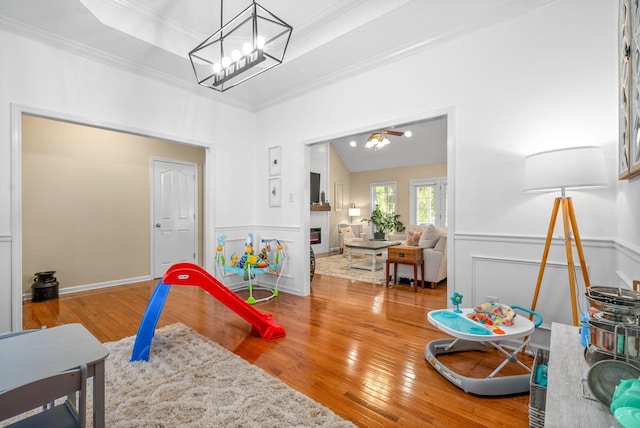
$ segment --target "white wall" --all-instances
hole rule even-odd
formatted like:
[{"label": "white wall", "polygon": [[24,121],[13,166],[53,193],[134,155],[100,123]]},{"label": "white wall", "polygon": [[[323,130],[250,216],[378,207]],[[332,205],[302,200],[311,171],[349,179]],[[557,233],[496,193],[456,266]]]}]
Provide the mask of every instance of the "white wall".
[{"label": "white wall", "polygon": [[[211,228],[212,223],[220,227],[228,225],[250,227],[255,219],[253,193],[249,196],[241,189],[253,189],[256,182],[256,173],[253,167],[257,154],[251,149],[255,133],[255,115],[216,103],[211,100],[148,78],[143,78],[0,30],[0,61],[3,65],[0,89],[0,331],[20,328],[21,309],[12,311],[12,304],[20,309],[20,293],[12,293],[12,289],[21,290],[20,256],[20,175],[19,118],[12,123],[11,112],[28,111],[98,125],[120,129],[203,146],[212,147],[206,171],[205,219],[210,228],[205,227],[205,241],[212,245],[216,231]],[[209,259],[213,259],[213,249],[204,247],[205,265],[211,266]],[[14,151],[10,148],[12,137],[17,144]],[[12,281],[18,283],[17,287],[12,287]]]},{"label": "white wall", "polygon": [[[375,127],[379,124],[451,109],[453,122],[449,156],[449,182],[453,192],[452,242],[448,285],[464,295],[467,304],[484,302],[486,292],[499,297],[506,303],[530,307],[554,196],[522,193],[524,155],[551,148],[580,145],[596,145],[604,147],[612,184],[608,189],[574,194],[574,202],[593,283],[610,284],[617,282],[615,271],[616,257],[613,240],[617,233],[616,217],[617,65],[617,5],[613,2],[564,0],[555,2],[520,17],[343,81],[262,112],[259,117],[259,132],[268,137],[264,144],[281,143],[292,156],[302,156],[304,144]],[[555,242],[538,306],[550,326],[552,320],[570,321],[570,308],[566,283],[566,263],[561,242]],[[279,222],[297,221],[299,206],[291,203],[268,221]],[[303,180],[305,172],[300,164],[285,164],[285,173]],[[304,191],[293,179],[288,184],[296,194]],[[624,226],[634,230],[633,244],[638,246],[637,226]],[[626,211],[619,200],[619,217],[626,218]],[[626,197],[632,199],[637,209],[637,194]],[[374,96],[385,103],[371,102]]]},{"label": "white wall", "polygon": [[[529,195],[522,192],[522,170],[525,155],[553,147],[593,144],[604,147],[612,183],[608,189],[573,195],[592,283],[628,285],[628,280],[640,278],[639,180],[621,183],[616,181],[617,101],[617,4],[612,1],[559,0],[515,19],[353,77],[252,115],[152,80],[138,77],[4,32],[0,38],[0,61],[3,65],[0,90],[0,332],[10,326],[11,267],[19,237],[13,236],[10,131],[10,103],[14,103],[144,131],[152,135],[214,146],[213,161],[207,170],[212,209],[204,215],[215,228],[206,231],[212,239],[222,232],[239,237],[252,230],[258,238],[277,235],[288,247],[290,269],[282,290],[305,294],[309,291],[308,266],[302,258],[308,253],[310,144],[396,121],[400,123],[447,113],[450,117],[448,167],[451,196],[449,288],[465,295],[465,304],[478,303],[489,293],[509,304],[530,305],[554,195]],[[563,247],[555,242],[539,305],[548,325],[553,320],[567,321],[568,308]],[[282,145],[283,204],[281,208],[268,208],[266,154],[270,146]]]},{"label": "white wall", "polygon": [[[320,192],[325,192],[325,200],[330,201],[332,210],[335,210],[333,189],[329,182],[329,170],[328,165],[329,147],[329,143],[315,144],[311,149],[310,158],[310,171],[320,173]],[[321,243],[312,245],[315,254],[325,253],[329,251],[329,211],[314,211],[310,213],[310,228],[321,228]]]}]

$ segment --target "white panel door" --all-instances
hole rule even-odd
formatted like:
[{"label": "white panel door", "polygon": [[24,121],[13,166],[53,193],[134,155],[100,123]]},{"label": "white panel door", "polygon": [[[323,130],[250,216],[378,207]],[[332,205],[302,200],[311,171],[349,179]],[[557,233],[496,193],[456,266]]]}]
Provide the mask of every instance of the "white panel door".
[{"label": "white panel door", "polygon": [[170,266],[176,263],[186,261],[196,263],[197,239],[196,215],[197,211],[196,188],[196,180],[197,166],[193,164],[177,163],[165,161],[153,160],[153,177],[152,202],[153,234],[152,234],[154,254],[153,266],[154,270],[153,274],[154,278],[162,277]]}]

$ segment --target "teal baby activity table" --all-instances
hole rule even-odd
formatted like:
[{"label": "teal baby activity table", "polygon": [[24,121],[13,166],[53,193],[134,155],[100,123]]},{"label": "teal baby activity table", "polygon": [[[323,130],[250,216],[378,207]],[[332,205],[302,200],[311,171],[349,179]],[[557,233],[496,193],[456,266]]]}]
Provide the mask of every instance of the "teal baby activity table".
[{"label": "teal baby activity table", "polygon": [[[455,309],[434,310],[428,313],[427,317],[430,323],[454,338],[434,340],[428,343],[424,353],[427,360],[436,370],[452,383],[467,392],[479,395],[504,395],[525,392],[529,390],[529,385],[531,368],[522,362],[518,360],[518,354],[526,347],[535,328],[541,324],[542,320],[538,313],[516,306],[510,307],[533,315],[537,318],[535,324],[526,316],[518,314],[513,318],[513,325],[491,325],[472,320],[467,315],[474,312],[474,308],[461,308],[458,313]],[[438,359],[438,355],[459,352],[486,350],[489,345],[505,355],[505,360],[487,376],[483,378],[478,378],[461,375],[445,365]],[[526,369],[529,374],[502,376],[496,376],[508,363],[514,363]]]}]

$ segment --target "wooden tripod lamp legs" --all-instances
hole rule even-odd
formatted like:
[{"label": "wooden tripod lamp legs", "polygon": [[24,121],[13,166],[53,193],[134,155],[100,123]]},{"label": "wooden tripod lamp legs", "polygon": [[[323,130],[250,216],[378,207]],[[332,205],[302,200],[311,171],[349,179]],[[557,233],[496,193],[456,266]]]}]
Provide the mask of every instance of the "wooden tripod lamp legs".
[{"label": "wooden tripod lamp legs", "polygon": [[588,289],[590,286],[590,282],[587,269],[572,201],[570,197],[563,196],[555,199],[539,272],[531,308],[535,312],[544,273],[559,210],[562,209],[565,245],[569,280],[569,284],[572,308],[572,314],[574,326],[579,326],[577,295],[577,287],[573,257],[572,240],[576,240],[575,241],[585,285]]}]

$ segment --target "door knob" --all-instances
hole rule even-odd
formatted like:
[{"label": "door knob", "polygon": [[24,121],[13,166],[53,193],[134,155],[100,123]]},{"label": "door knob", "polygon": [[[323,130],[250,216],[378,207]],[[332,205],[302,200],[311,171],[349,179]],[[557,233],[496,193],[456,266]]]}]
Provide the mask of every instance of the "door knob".
[{"label": "door knob", "polygon": [[156,228],[160,228],[161,226],[161,224],[160,223],[156,223],[155,226]]}]

